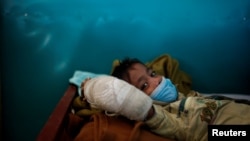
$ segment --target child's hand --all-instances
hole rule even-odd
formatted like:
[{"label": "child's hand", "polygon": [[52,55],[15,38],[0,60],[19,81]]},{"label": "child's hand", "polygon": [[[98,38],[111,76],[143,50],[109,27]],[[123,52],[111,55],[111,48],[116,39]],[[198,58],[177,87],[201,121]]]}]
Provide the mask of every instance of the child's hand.
[{"label": "child's hand", "polygon": [[145,94],[140,90],[128,83],[120,79],[110,76],[99,76],[101,77],[92,78],[91,80],[87,80],[83,85],[84,85],[83,90],[84,88],[84,95],[88,102],[89,102],[91,106],[100,109],[105,110],[108,112],[119,114],[124,116],[132,120],[137,120],[141,121],[145,119],[147,116],[148,112],[152,106],[152,100],[149,96]]}]

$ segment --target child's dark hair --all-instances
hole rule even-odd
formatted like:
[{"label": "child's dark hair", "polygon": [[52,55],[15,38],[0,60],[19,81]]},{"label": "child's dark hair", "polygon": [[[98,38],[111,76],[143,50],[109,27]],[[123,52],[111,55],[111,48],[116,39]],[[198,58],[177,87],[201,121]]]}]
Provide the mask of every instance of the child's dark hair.
[{"label": "child's dark hair", "polygon": [[120,60],[119,65],[115,67],[111,75],[120,79],[122,79],[125,74],[126,74],[133,64],[139,63],[144,65],[145,64],[138,59],[136,58],[129,58],[127,57],[125,58],[121,61]]}]

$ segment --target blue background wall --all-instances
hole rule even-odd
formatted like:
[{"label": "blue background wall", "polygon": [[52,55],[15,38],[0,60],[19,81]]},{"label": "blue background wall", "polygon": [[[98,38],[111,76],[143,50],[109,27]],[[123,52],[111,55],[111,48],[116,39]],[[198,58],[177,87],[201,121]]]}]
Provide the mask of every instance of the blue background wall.
[{"label": "blue background wall", "polygon": [[113,59],[122,59],[127,56],[132,57],[137,57],[146,62],[151,60],[164,53],[168,53],[180,61],[180,68],[190,74],[193,79],[193,89],[203,92],[232,93],[239,93],[250,94],[250,73],[250,4],[249,0],[150,0],[102,0],[6,0],[1,2],[3,6],[1,10],[2,19],[3,45],[1,45],[1,83],[4,129],[4,137],[10,141],[21,140],[30,141],[34,140],[50,114],[68,86],[68,80],[76,69],[102,73],[110,73]]}]

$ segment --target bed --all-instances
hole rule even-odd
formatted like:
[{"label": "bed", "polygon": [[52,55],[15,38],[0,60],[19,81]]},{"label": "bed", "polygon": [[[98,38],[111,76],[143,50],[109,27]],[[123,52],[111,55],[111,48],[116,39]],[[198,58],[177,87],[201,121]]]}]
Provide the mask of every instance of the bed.
[{"label": "bed", "polygon": [[[79,118],[79,117],[72,114],[71,110],[71,106],[72,102],[76,96],[78,96],[77,86],[70,84],[66,90],[64,94],[51,114],[43,127],[37,137],[37,141],[73,141],[81,129],[84,122],[84,119]],[[233,98],[237,98],[246,99],[250,100],[250,96],[249,95],[239,94],[223,94],[221,95],[228,96]],[[170,141],[171,140],[165,139],[166,141]],[[207,95],[213,95],[211,94],[204,94]],[[75,125],[78,124],[80,125]]]},{"label": "bed", "polygon": [[[113,119],[109,117],[104,114],[98,113],[88,117],[80,117],[72,112],[72,104],[75,98],[79,96],[79,86],[83,79],[90,76],[93,77],[96,75],[89,72],[83,74],[77,70],[72,77],[77,76],[77,79],[71,79],[68,87],[59,101],[35,140],[40,141],[78,141],[83,140],[90,141],[111,140],[128,141],[132,140],[137,141],[147,141],[151,140],[164,141],[170,141],[170,139],[162,138],[154,134],[143,128],[142,124],[138,123],[132,123],[126,119]],[[178,69],[178,62],[174,59],[173,59],[168,55],[163,55],[147,64],[155,70],[160,74],[170,78],[176,83],[182,84],[178,90],[184,93],[192,88],[190,86],[191,80],[186,73]],[[250,95],[240,94],[218,94],[221,95],[239,99],[245,99],[250,100]],[[201,93],[204,95],[213,95],[213,93]],[[169,68],[167,69],[163,68],[162,66]],[[114,61],[114,65],[118,61]],[[94,129],[99,128],[96,130]]]}]

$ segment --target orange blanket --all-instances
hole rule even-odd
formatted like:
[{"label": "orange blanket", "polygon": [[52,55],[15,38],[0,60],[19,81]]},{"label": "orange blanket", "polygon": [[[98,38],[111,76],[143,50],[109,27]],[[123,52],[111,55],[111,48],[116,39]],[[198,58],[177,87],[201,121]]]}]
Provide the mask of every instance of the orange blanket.
[{"label": "orange blanket", "polygon": [[171,141],[171,140],[158,136],[154,134],[149,131],[144,127],[142,122],[135,122],[122,117],[109,117],[104,114],[100,113],[101,114],[95,114],[91,117],[91,121],[87,122],[83,127],[78,134],[75,139],[75,141],[127,141]]}]

